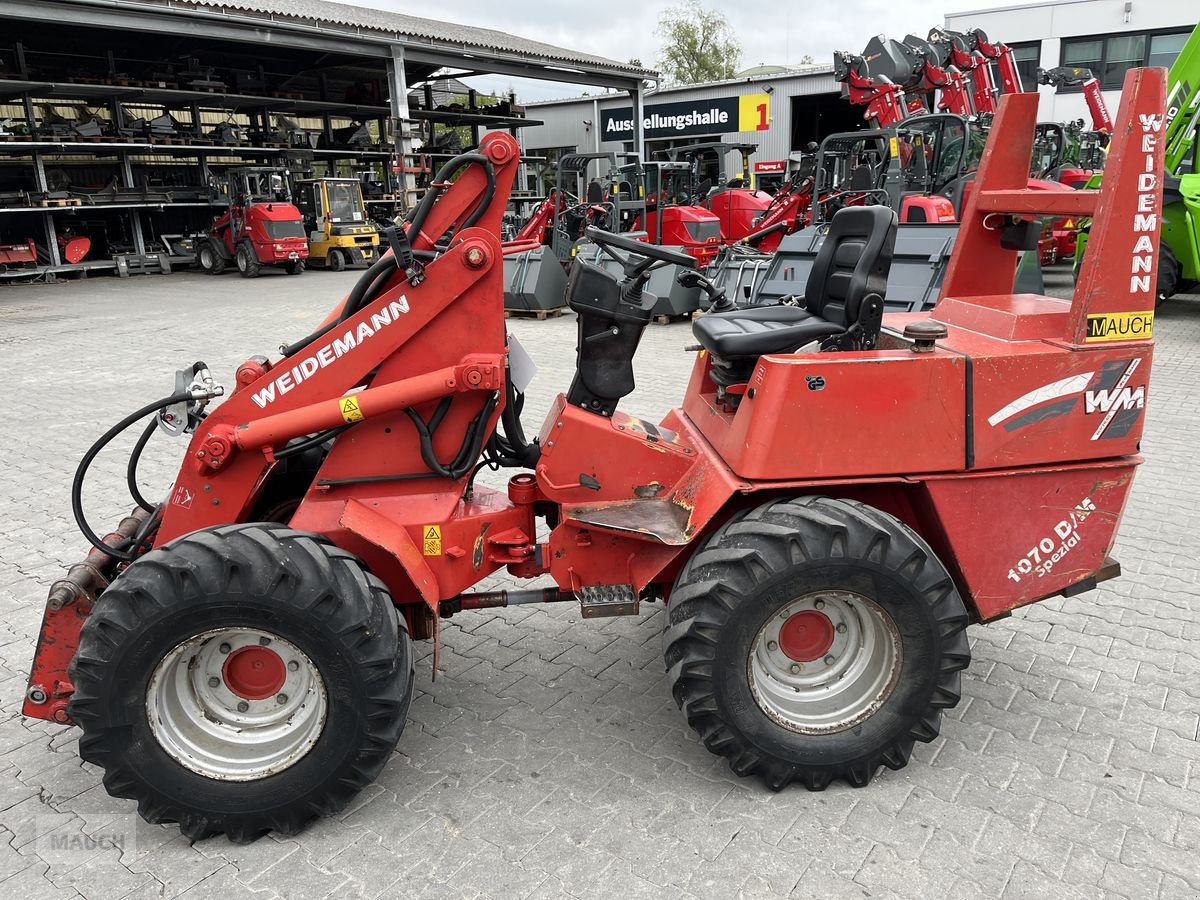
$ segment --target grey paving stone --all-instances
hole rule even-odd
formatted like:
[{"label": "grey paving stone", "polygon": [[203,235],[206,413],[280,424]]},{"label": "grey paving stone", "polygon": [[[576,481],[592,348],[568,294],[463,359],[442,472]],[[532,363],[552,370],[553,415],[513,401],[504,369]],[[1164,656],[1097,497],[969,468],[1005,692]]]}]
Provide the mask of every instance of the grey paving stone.
[{"label": "grey paving stone", "polygon": [[[19,718],[25,680],[48,584],[86,549],[71,521],[66,495],[76,459],[118,414],[162,393],[179,359],[206,358],[220,373],[305,331],[354,280],[354,274],[315,273],[311,281],[262,278],[252,299],[193,274],[0,290],[0,384],[0,747],[0,898],[186,897],[190,900],[333,896],[608,898],[715,897],[1051,897],[1192,898],[1200,893],[1200,554],[1195,554],[1200,473],[1190,462],[1200,441],[1200,420],[1191,411],[1199,378],[1200,300],[1187,297],[1159,308],[1154,384],[1141,467],[1115,552],[1126,573],[1093,593],[1018,610],[1010,619],[968,630],[975,662],[963,680],[964,702],[945,715],[939,740],[916,747],[908,770],[884,773],[867,789],[772,793],[733,775],[687,728],[672,699],[661,661],[662,610],[647,608],[636,618],[585,623],[569,604],[472,613],[444,623],[443,671],[432,681],[428,645],[418,646],[418,691],[407,730],[383,775],[341,814],[294,837],[238,847],[219,837],[192,845],[166,825],[135,828],[131,847],[46,860],[40,847],[50,833],[96,838],[129,827],[135,804],[107,797],[96,768],[78,764],[75,730]],[[623,407],[654,419],[678,397],[692,361],[687,325],[649,328],[635,365],[640,385]],[[526,422],[537,423],[572,367],[576,323],[570,315],[558,320],[507,322],[542,366],[528,398]],[[29,390],[67,396],[78,384],[98,378],[109,386],[104,402],[32,429],[18,403]],[[85,501],[98,524],[124,515],[122,446],[99,459]],[[164,440],[153,442],[142,467],[145,484],[166,488],[182,445]],[[489,589],[512,584],[501,574],[488,580]]]}]

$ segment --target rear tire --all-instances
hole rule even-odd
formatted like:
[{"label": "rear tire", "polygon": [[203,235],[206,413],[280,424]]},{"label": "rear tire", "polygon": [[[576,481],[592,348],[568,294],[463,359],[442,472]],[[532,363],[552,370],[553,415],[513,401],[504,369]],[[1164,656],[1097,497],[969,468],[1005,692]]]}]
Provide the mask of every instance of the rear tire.
[{"label": "rear tire", "polygon": [[960,673],[969,664],[966,610],[950,576],[921,538],[892,516],[855,501],[809,497],[772,502],[733,519],[705,540],[681,570],[669,602],[669,622],[664,638],[666,660],[675,700],[710,751],[725,757],[739,776],[757,775],[774,791],[798,780],[810,790],[821,790],[838,777],[856,787],[866,786],[882,764],[896,770],[906,766],[915,741],[932,741],[939,732],[941,710],[958,704]]},{"label": "rear tire", "polygon": [[1173,251],[1164,243],[1160,242],[1159,265],[1156,281],[1156,306],[1160,305],[1175,294],[1179,287],[1181,267]]},{"label": "rear tire", "polygon": [[285,270],[288,275],[295,275],[302,274],[305,270],[306,266],[304,260],[290,261],[285,266]]},{"label": "rear tire", "polygon": [[198,261],[201,269],[209,275],[219,275],[224,271],[226,262],[211,240],[202,242],[198,251]]},{"label": "rear tire", "polygon": [[328,267],[331,271],[340,272],[346,268],[346,258],[344,254],[337,250],[330,250],[328,254]]},{"label": "rear tire", "polygon": [[177,822],[186,836],[197,840],[223,831],[235,842],[250,842],[270,830],[294,835],[312,818],[337,812],[381,772],[402,732],[413,688],[413,660],[408,633],[385,588],[355,556],[314,535],[271,524],[241,524],[199,531],[175,540],[135,561],[105,590],[84,625],[69,674],[75,687],[68,712],[81,728],[80,755],[104,770],[104,785],[112,796],[137,800],[139,814],[150,823]]},{"label": "rear tire", "polygon": [[235,257],[237,268],[242,276],[248,278],[258,277],[261,270],[261,264],[258,260],[252,246],[249,241],[243,240],[238,244]]}]

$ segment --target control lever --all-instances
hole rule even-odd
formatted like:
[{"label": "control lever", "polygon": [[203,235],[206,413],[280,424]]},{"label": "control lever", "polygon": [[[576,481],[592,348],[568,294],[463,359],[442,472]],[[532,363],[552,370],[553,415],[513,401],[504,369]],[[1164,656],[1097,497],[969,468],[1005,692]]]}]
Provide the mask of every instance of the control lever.
[{"label": "control lever", "polygon": [[710,280],[693,269],[680,271],[677,277],[677,283],[686,288],[699,288],[705,292],[709,299],[708,310],[712,312],[722,312],[731,310],[736,308],[735,304],[726,295],[724,290],[715,286]]}]

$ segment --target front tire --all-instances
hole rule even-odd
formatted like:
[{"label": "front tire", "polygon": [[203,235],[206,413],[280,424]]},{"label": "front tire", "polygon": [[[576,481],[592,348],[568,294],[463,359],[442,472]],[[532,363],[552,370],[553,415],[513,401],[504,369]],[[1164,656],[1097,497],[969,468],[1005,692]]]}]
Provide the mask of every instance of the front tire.
[{"label": "front tire", "polygon": [[235,259],[238,270],[242,277],[249,278],[257,277],[261,270],[261,265],[249,241],[244,240],[237,245]]},{"label": "front tire", "polygon": [[79,746],[82,759],[104,768],[104,785],[112,796],[136,799],[140,816],[152,823],[176,822],[192,840],[223,832],[236,842],[250,842],[270,830],[294,835],[312,818],[337,812],[382,771],[402,731],[412,694],[413,660],[408,633],[381,581],[369,574],[358,558],[317,536],[271,524],[229,525],[186,535],[136,560],[104,591],[83,627],[70,673],[75,689],[68,711],[83,731]]},{"label": "front tire", "polygon": [[212,275],[220,275],[225,269],[225,260],[211,240],[206,240],[200,246],[198,252],[198,261],[201,269],[206,273]]},{"label": "front tire", "polygon": [[756,775],[776,791],[797,780],[811,790],[821,790],[838,777],[858,788],[867,784],[882,764],[896,770],[906,766],[915,741],[931,741],[939,732],[941,710],[958,704],[960,672],[969,664],[966,609],[948,573],[922,539],[892,516],[855,501],[807,497],[770,503],[736,517],[705,540],[681,570],[669,602],[669,623],[664,638],[666,660],[675,700],[710,751],[725,757],[739,776]]},{"label": "front tire", "polygon": [[331,249],[328,253],[328,268],[334,272],[342,272],[346,267],[347,263],[345,255],[340,251]]},{"label": "front tire", "polygon": [[306,266],[304,260],[298,260],[294,261],[291,261],[285,264],[285,270],[287,275],[295,275],[302,274],[305,270]]}]

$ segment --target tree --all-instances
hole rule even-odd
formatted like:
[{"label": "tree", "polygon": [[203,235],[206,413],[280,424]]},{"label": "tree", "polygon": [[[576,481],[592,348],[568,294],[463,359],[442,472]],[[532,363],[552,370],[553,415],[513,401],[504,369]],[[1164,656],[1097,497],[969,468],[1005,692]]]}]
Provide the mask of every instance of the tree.
[{"label": "tree", "polygon": [[741,46],[724,15],[720,11],[703,9],[698,0],[687,0],[664,11],[660,17],[656,33],[663,39],[664,43],[657,65],[669,84],[682,84],[731,79],[738,69],[741,55]]}]

